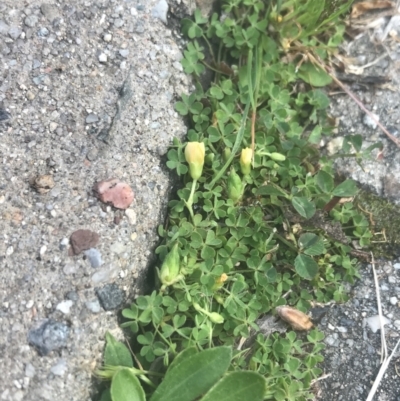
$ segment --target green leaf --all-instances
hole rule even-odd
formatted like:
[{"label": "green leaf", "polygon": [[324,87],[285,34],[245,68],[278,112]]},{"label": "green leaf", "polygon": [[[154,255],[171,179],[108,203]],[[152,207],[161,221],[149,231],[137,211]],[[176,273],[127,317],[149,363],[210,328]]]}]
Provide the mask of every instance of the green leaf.
[{"label": "green leaf", "polygon": [[144,391],[138,379],[131,370],[127,368],[123,368],[117,372],[114,376],[112,380],[110,392],[112,401],[144,401],[146,400]]},{"label": "green leaf", "polygon": [[104,365],[133,367],[133,362],[131,354],[128,348],[122,343],[117,340],[108,332],[106,334],[106,344],[104,356]]},{"label": "green leaf", "polygon": [[266,384],[264,377],[255,372],[245,371],[238,371],[230,373],[221,379],[200,401],[241,401],[245,400],[258,401],[263,401]]},{"label": "green leaf", "polygon": [[331,193],[334,187],[334,181],[332,176],[328,173],[322,170],[320,170],[316,176],[316,182],[319,188],[325,193]]},{"label": "green leaf", "polygon": [[197,348],[193,346],[194,347],[191,347],[187,348],[178,354],[172,362],[169,367],[169,372],[174,368],[180,364],[182,362],[188,358],[198,353],[198,352]]},{"label": "green leaf", "polygon": [[168,371],[163,381],[158,387],[149,401],[191,401],[203,394],[213,386],[226,371],[230,364],[232,353],[231,348],[223,346],[204,350],[192,356],[186,358],[173,369]]},{"label": "green leaf", "polygon": [[299,70],[298,74],[301,79],[313,86],[318,87],[322,87],[328,85],[332,82],[332,78],[322,69],[309,62],[303,63]]},{"label": "green leaf", "polygon": [[307,219],[310,219],[315,214],[316,210],[316,208],[313,202],[309,201],[306,197],[293,197],[292,201],[292,205],[301,216]]},{"label": "green leaf", "polygon": [[296,257],[295,262],[295,269],[299,276],[305,279],[310,280],[314,278],[318,272],[318,264],[311,257],[306,255],[301,254]]},{"label": "green leaf", "polygon": [[315,234],[311,233],[306,233],[301,235],[298,242],[299,242],[299,246],[304,249],[304,253],[313,256],[322,254],[326,252],[323,242],[321,238]]},{"label": "green leaf", "polygon": [[356,195],[358,191],[355,181],[348,179],[350,180],[346,180],[340,184],[334,189],[332,193],[334,196],[343,197],[350,197]]},{"label": "green leaf", "polygon": [[270,185],[266,185],[258,188],[257,192],[256,190],[256,195],[265,195],[282,196],[287,197],[287,195],[284,190],[281,190],[280,188]]}]

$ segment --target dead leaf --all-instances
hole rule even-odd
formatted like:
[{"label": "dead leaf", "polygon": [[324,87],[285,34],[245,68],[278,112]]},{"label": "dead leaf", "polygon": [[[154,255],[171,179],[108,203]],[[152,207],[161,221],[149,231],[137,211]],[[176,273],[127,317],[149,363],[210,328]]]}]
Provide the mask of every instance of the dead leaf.
[{"label": "dead leaf", "polygon": [[304,313],[294,308],[287,306],[278,306],[276,310],[280,318],[290,324],[290,325],[294,330],[305,331],[309,330],[313,327],[313,323],[311,321],[310,317]]},{"label": "dead leaf", "polygon": [[351,18],[357,18],[362,15],[372,10],[385,9],[394,7],[394,3],[391,1],[385,0],[381,0],[383,1],[379,1],[367,2],[368,1],[361,2],[354,4],[352,10],[351,14]]}]

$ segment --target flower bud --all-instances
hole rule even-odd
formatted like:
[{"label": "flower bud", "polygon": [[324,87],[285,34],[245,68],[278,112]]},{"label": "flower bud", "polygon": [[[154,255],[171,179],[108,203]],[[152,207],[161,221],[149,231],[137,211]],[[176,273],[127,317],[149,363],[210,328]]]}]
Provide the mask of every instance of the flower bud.
[{"label": "flower bud", "polygon": [[220,324],[224,323],[224,319],[223,316],[216,312],[212,312],[208,314],[208,316],[212,322],[216,324]]},{"label": "flower bud", "polygon": [[189,164],[189,168],[190,174],[193,180],[198,180],[201,176],[203,168],[205,156],[205,147],[203,142],[188,142],[185,149],[185,158],[188,164]]},{"label": "flower bud", "polygon": [[227,282],[228,277],[227,274],[223,273],[222,272],[221,276],[216,279],[214,284],[212,288],[213,290],[217,290],[221,288],[222,288],[223,285],[226,280]]},{"label": "flower bud", "polygon": [[240,160],[241,171],[243,175],[247,175],[250,174],[251,170],[251,164],[253,153],[251,148],[244,148],[246,149],[242,149]]},{"label": "flower bud", "polygon": [[275,161],[285,161],[286,159],[287,158],[283,155],[279,153],[275,152],[274,152],[270,154],[269,153],[270,158]]},{"label": "flower bud", "polygon": [[205,161],[207,165],[211,166],[215,157],[214,153],[210,153],[205,157]]},{"label": "flower bud", "polygon": [[232,169],[228,177],[227,187],[228,191],[228,195],[231,200],[235,203],[239,201],[242,196],[243,192],[243,185],[241,179],[237,173]]},{"label": "flower bud", "polygon": [[161,268],[160,275],[160,279],[163,285],[168,286],[176,282],[179,275],[180,269],[180,260],[179,255],[178,244],[176,243],[171,250],[167,255],[164,260]]},{"label": "flower bud", "polygon": [[227,162],[228,160],[231,155],[231,150],[230,148],[226,148],[223,150],[222,157],[224,162]]}]

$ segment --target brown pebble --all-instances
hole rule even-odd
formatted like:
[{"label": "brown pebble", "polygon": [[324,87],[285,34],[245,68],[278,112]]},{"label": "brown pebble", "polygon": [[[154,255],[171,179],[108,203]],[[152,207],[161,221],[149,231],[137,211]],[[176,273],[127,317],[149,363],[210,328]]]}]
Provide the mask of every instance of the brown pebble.
[{"label": "brown pebble", "polygon": [[31,181],[31,185],[41,194],[44,194],[50,191],[54,186],[55,185],[54,180],[52,175],[38,175]]},{"label": "brown pebble", "polygon": [[313,327],[313,323],[311,321],[310,317],[304,313],[294,308],[287,306],[277,306],[276,310],[281,319],[289,323],[294,330],[305,331],[309,330]]},{"label": "brown pebble", "polygon": [[99,235],[95,232],[89,230],[83,229],[79,229],[71,234],[70,238],[71,250],[73,255],[78,255],[83,251],[92,248],[96,246],[99,240]]}]

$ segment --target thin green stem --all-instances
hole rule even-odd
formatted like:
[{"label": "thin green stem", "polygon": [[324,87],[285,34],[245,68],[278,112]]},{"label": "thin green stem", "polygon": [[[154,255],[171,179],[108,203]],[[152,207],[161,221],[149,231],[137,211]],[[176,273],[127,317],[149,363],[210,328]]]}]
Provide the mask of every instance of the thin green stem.
[{"label": "thin green stem", "polygon": [[194,224],[194,218],[193,207],[192,209],[194,195],[196,186],[197,180],[193,180],[191,190],[188,201],[185,201],[185,204],[191,216],[193,222]]}]

